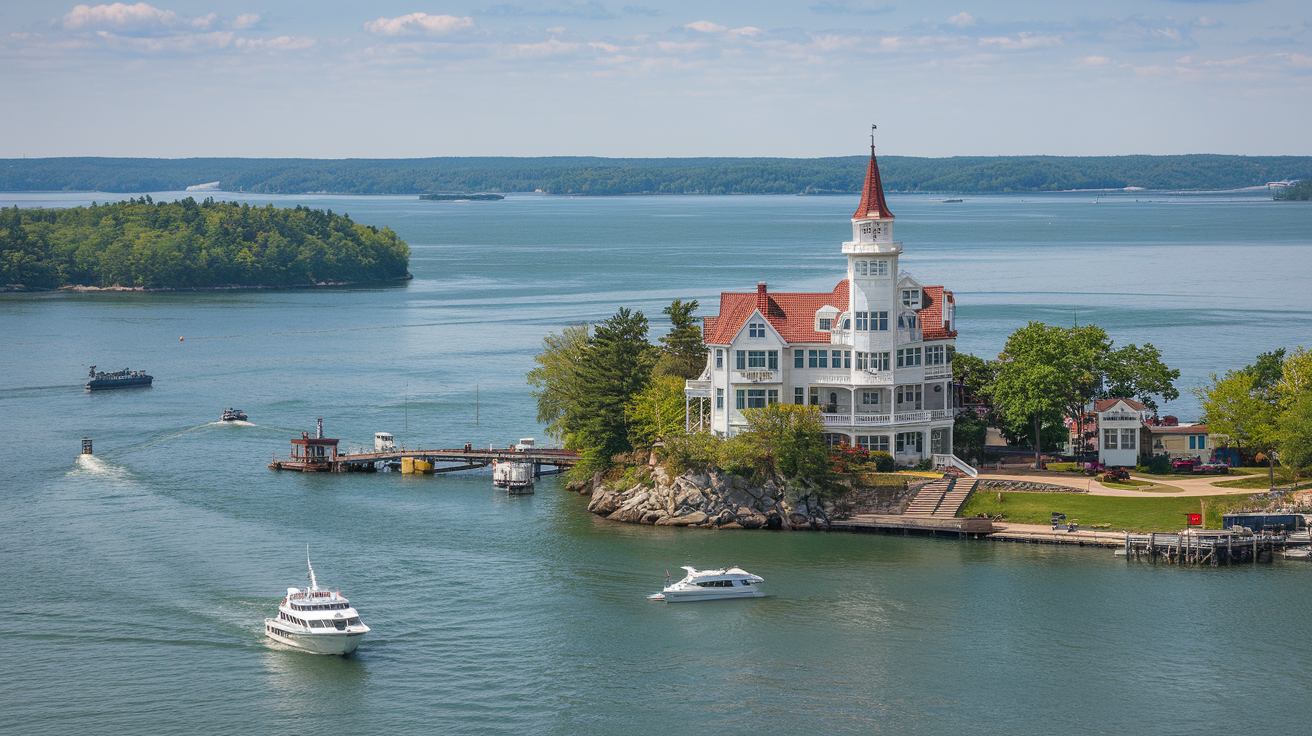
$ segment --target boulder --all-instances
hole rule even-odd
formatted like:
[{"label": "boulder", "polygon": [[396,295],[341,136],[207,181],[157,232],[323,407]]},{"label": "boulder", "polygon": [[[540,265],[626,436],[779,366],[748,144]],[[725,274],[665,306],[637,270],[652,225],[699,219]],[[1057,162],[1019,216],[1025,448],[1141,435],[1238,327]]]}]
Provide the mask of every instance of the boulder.
[{"label": "boulder", "polygon": [[659,520],[667,516],[663,511],[657,510],[647,512],[642,518],[640,522],[648,524],[654,524]]},{"label": "boulder", "polygon": [[757,514],[753,514],[743,517],[738,517],[738,522],[744,529],[757,529],[761,528],[765,525],[766,519],[763,515]]},{"label": "boulder", "polygon": [[588,506],[588,511],[600,515],[607,516],[618,510],[620,506],[620,500],[617,493],[606,491],[594,494]]}]

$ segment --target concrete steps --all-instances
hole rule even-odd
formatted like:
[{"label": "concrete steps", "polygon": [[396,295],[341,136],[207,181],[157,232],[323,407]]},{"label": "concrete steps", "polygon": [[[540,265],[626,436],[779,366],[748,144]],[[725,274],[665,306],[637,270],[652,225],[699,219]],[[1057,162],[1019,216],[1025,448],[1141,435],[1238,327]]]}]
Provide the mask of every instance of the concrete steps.
[{"label": "concrete steps", "polygon": [[969,478],[947,477],[941,480],[934,481],[922,487],[909,504],[905,515],[939,518],[953,518],[974,491],[975,481]]}]

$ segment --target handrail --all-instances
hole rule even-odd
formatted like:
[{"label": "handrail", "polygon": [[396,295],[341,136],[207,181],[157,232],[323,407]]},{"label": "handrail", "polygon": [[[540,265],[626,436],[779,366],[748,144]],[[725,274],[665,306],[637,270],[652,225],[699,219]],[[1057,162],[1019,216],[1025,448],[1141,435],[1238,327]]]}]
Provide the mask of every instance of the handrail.
[{"label": "handrail", "polygon": [[978,478],[978,471],[973,467],[958,458],[953,454],[933,454],[933,463],[936,470],[942,469],[955,468],[974,478]]}]

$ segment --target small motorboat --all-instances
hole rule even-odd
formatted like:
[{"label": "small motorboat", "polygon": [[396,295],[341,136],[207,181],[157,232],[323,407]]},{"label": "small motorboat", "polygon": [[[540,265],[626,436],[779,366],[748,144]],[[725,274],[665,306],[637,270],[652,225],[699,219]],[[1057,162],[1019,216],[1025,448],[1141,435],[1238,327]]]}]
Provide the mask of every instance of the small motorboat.
[{"label": "small motorboat", "polygon": [[280,605],[277,617],[265,619],[265,633],[273,640],[310,653],[321,654],[349,655],[371,629],[361,622],[358,613],[338,591],[319,590],[307,550],[307,562],[311,585],[305,589],[290,587]]},{"label": "small motorboat", "polygon": [[240,421],[247,421],[247,414],[246,414],[240,410],[230,408],[223,411],[221,417],[221,421],[227,422]]},{"label": "small motorboat", "polygon": [[699,571],[690,566],[682,566],[688,574],[682,579],[670,585],[667,572],[667,583],[662,592],[647,597],[651,601],[674,602],[711,600],[737,598],[764,597],[765,593],[758,586],[764,579],[736,567]]}]

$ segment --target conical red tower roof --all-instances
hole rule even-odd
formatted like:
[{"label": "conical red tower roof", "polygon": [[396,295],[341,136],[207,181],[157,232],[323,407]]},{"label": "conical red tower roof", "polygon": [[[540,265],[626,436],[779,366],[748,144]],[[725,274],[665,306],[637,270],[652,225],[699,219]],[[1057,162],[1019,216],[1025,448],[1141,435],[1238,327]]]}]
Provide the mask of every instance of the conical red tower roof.
[{"label": "conical red tower roof", "polygon": [[888,219],[894,219],[894,215],[889,210],[886,203],[874,150],[872,145],[871,155],[865,179],[862,197],[858,208],[852,219],[865,219],[869,218]]}]

